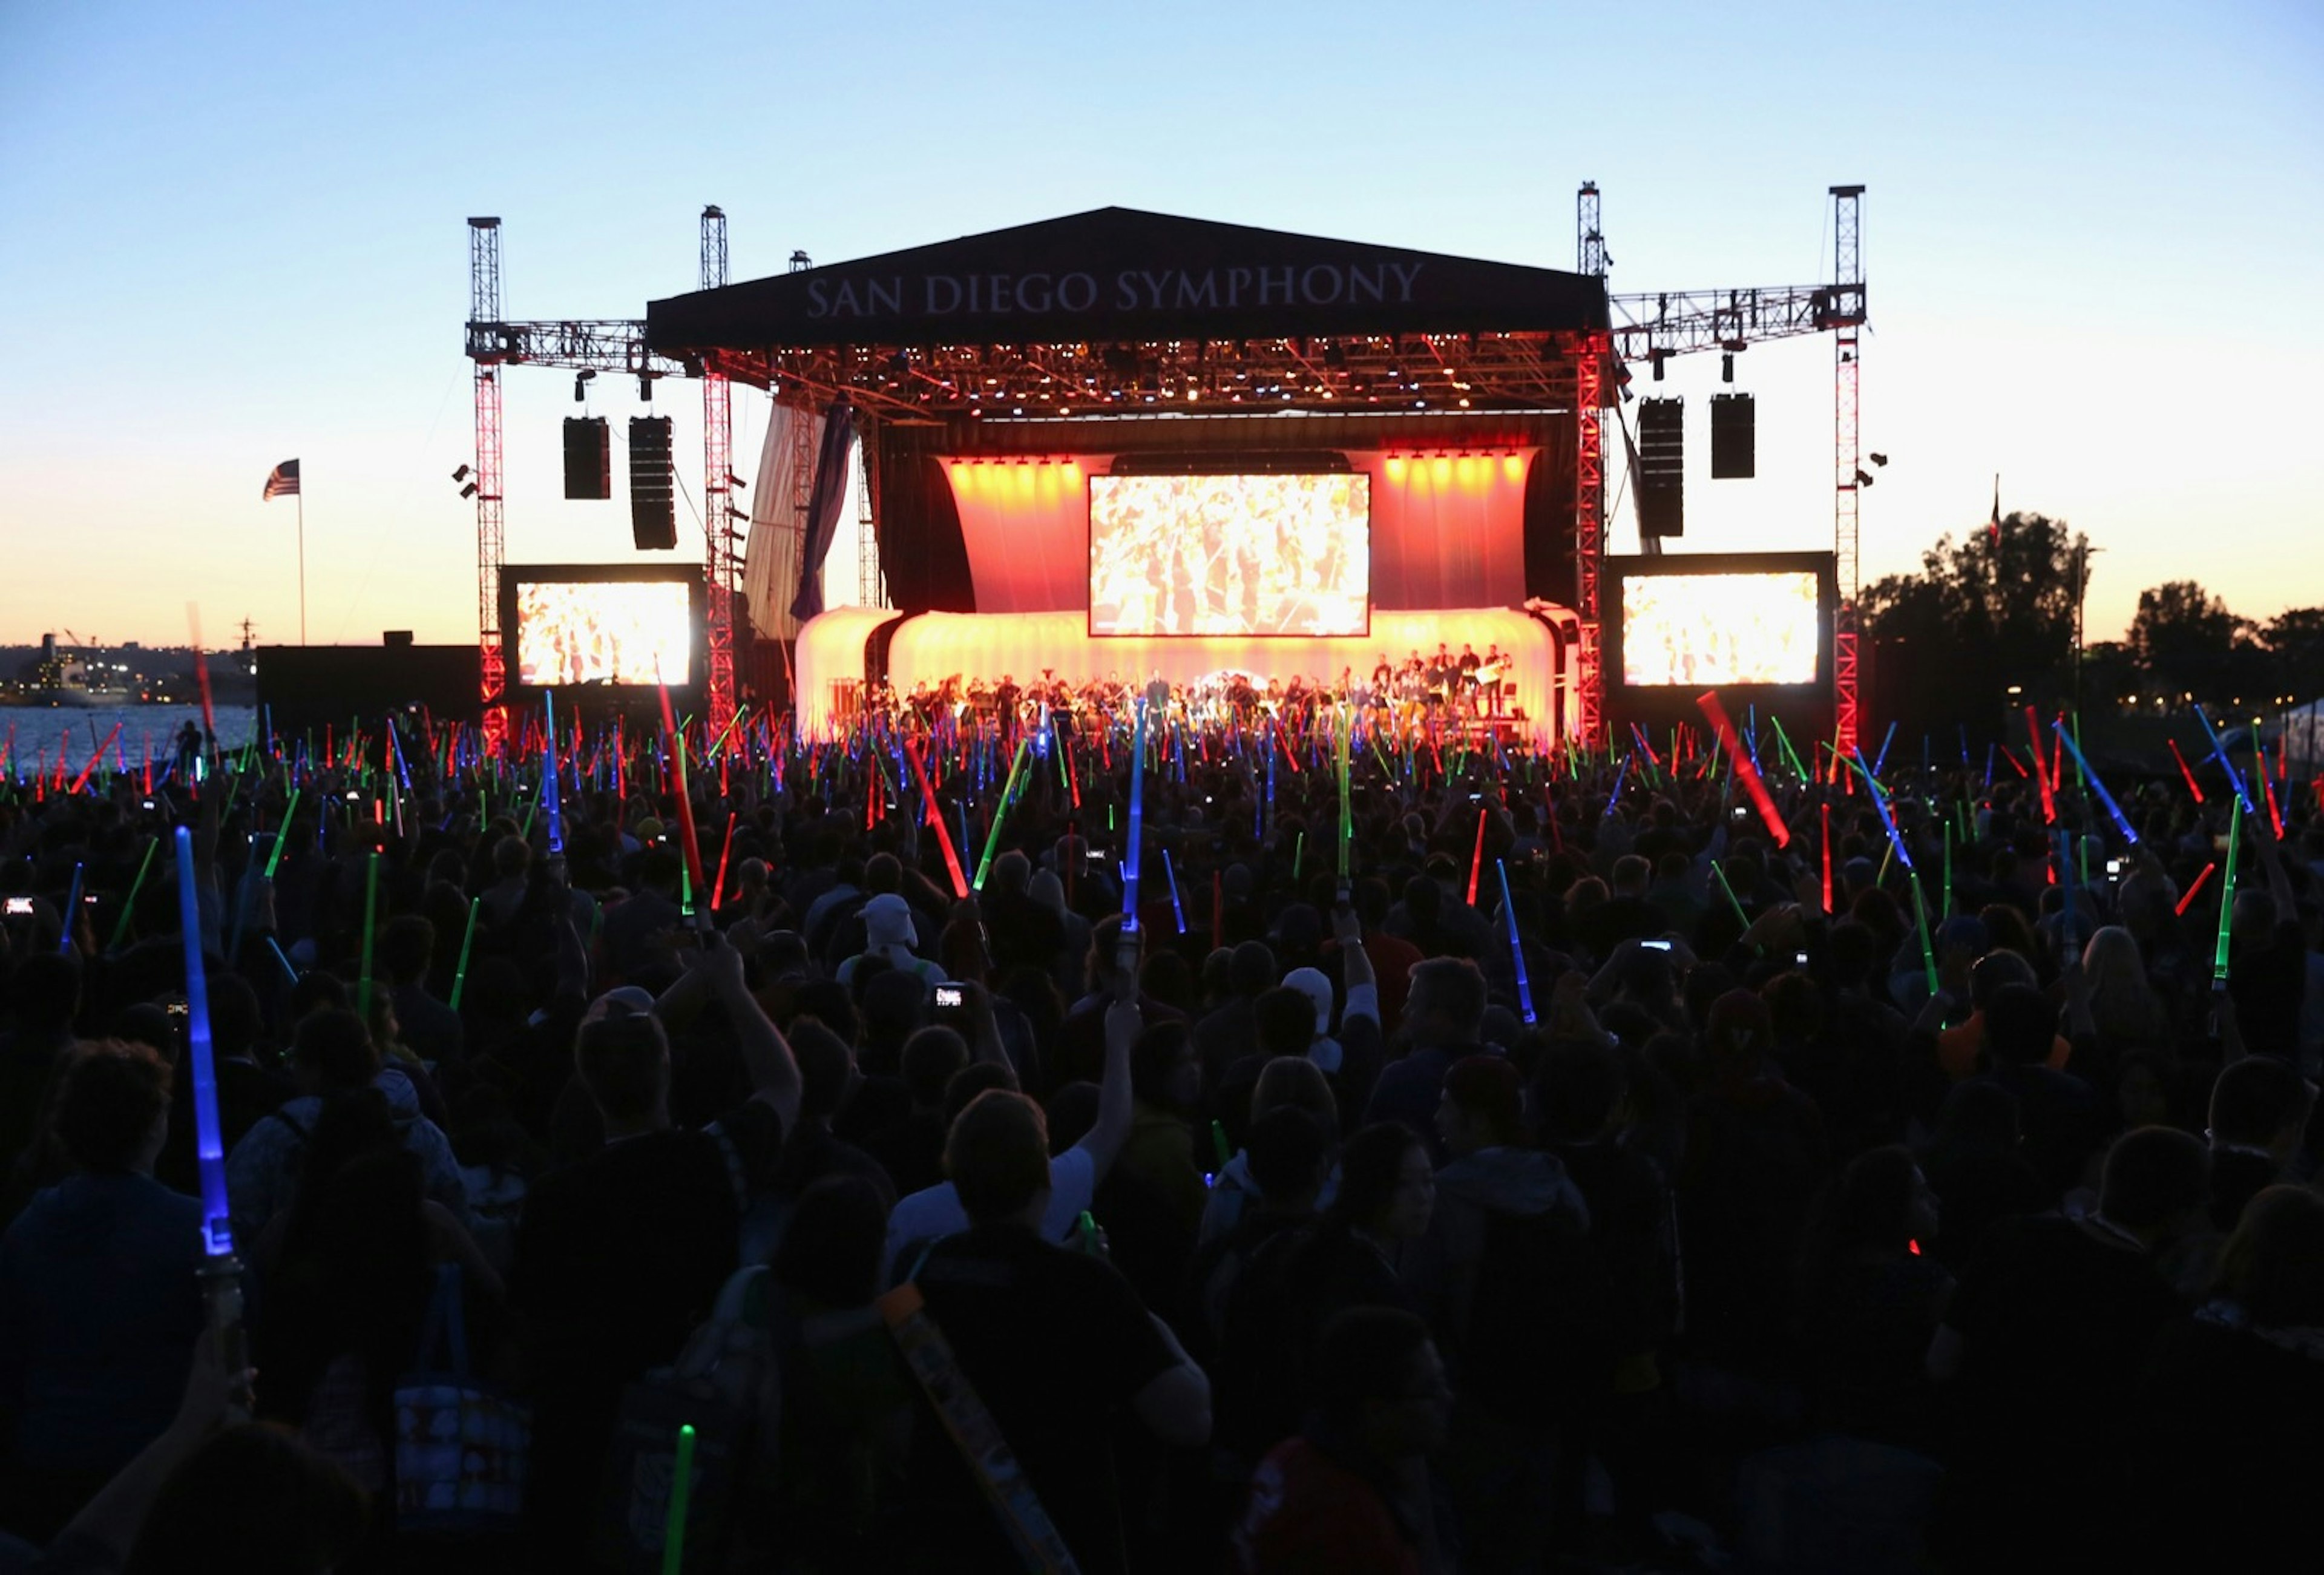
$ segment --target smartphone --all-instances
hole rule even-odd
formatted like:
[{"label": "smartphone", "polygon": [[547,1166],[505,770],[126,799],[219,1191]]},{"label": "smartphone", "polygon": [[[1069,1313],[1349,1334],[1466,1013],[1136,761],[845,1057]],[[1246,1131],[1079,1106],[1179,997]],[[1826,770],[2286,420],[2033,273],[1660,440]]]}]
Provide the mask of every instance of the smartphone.
[{"label": "smartphone", "polygon": [[1667,953],[1672,950],[1672,943],[1667,940],[1656,939],[1650,939],[1640,942],[1642,949]]},{"label": "smartphone", "polygon": [[359,802],[360,796],[358,790],[350,789],[345,795],[346,802],[354,803]]},{"label": "smartphone", "polygon": [[2106,863],[2106,873],[2111,879],[2118,878],[2121,871],[2121,860],[2110,859]]},{"label": "smartphone", "polygon": [[5,898],[5,916],[25,916],[34,914],[34,901],[31,897],[12,896]]},{"label": "smartphone", "polygon": [[174,1018],[184,1018],[189,1014],[189,1004],[182,999],[170,1000],[166,1005],[166,1009],[169,1015]]},{"label": "smartphone", "polygon": [[151,797],[142,800],[143,809],[150,812],[156,808],[156,801]]},{"label": "smartphone", "polygon": [[1798,967],[1803,967],[1807,966],[1809,960],[1807,953],[1803,951],[1799,951],[1794,953],[1794,965]]},{"label": "smartphone", "polygon": [[959,983],[940,983],[934,987],[934,1003],[937,1009],[957,1009],[964,1006],[964,991]]}]

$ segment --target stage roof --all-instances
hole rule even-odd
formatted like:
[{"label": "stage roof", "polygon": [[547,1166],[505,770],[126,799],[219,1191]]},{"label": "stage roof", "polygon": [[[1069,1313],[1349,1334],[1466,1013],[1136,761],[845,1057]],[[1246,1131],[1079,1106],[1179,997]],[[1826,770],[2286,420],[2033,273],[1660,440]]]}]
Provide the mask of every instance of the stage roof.
[{"label": "stage roof", "polygon": [[1457,403],[1539,404],[1571,397],[1570,364],[1583,337],[1609,323],[1603,280],[1572,273],[1111,207],[650,302],[646,339],[654,352],[810,401],[844,393],[885,414],[956,412],[1052,414],[1075,404],[1120,410],[1180,400],[1337,410],[1355,405],[1446,409]]}]

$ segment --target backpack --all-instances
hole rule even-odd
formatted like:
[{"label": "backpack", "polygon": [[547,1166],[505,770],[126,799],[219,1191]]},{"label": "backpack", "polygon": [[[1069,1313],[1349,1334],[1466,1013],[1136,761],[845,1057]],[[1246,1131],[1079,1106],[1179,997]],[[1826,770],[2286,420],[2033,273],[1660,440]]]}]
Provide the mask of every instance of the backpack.
[{"label": "backpack", "polygon": [[761,1265],[739,1269],[724,1285],[709,1317],[696,1330],[676,1360],[626,1386],[609,1455],[596,1541],[599,1558],[634,1575],[657,1575],[663,1570],[663,1546],[681,1425],[695,1429],[682,1568],[692,1571],[722,1568],[737,1534],[742,1507],[771,1478],[779,1432],[779,1354],[777,1335],[751,1317],[754,1299],[765,1295],[769,1270]]}]

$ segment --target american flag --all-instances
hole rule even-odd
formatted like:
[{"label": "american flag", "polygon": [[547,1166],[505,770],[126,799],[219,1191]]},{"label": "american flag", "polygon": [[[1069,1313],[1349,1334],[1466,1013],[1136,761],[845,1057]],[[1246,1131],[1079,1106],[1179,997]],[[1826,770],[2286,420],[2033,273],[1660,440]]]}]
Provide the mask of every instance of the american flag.
[{"label": "american flag", "polygon": [[300,493],[300,461],[294,458],[279,463],[271,472],[264,484],[261,501],[270,501],[281,495],[297,495]]}]

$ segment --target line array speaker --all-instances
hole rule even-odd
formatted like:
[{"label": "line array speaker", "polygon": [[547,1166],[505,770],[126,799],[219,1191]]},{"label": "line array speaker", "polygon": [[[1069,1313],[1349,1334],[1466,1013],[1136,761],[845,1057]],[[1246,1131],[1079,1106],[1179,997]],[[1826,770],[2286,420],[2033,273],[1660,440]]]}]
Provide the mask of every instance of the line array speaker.
[{"label": "line array speaker", "polygon": [[1675,537],[1683,533],[1683,401],[1677,398],[1646,398],[1638,406],[1638,477],[1637,509],[1642,537]]},{"label": "line array speaker", "polygon": [[564,450],[564,497],[568,501],[605,501],[611,498],[609,425],[604,417],[565,419],[563,425]]},{"label": "line array speaker", "polygon": [[1711,401],[1711,474],[1713,479],[1752,479],[1756,474],[1755,446],[1756,408],[1754,396],[1744,393],[1713,395]]},{"label": "line array speaker", "polygon": [[673,501],[671,461],[671,422],[669,417],[635,417],[629,423],[629,489],[634,545],[639,550],[670,550],[677,546]]}]

